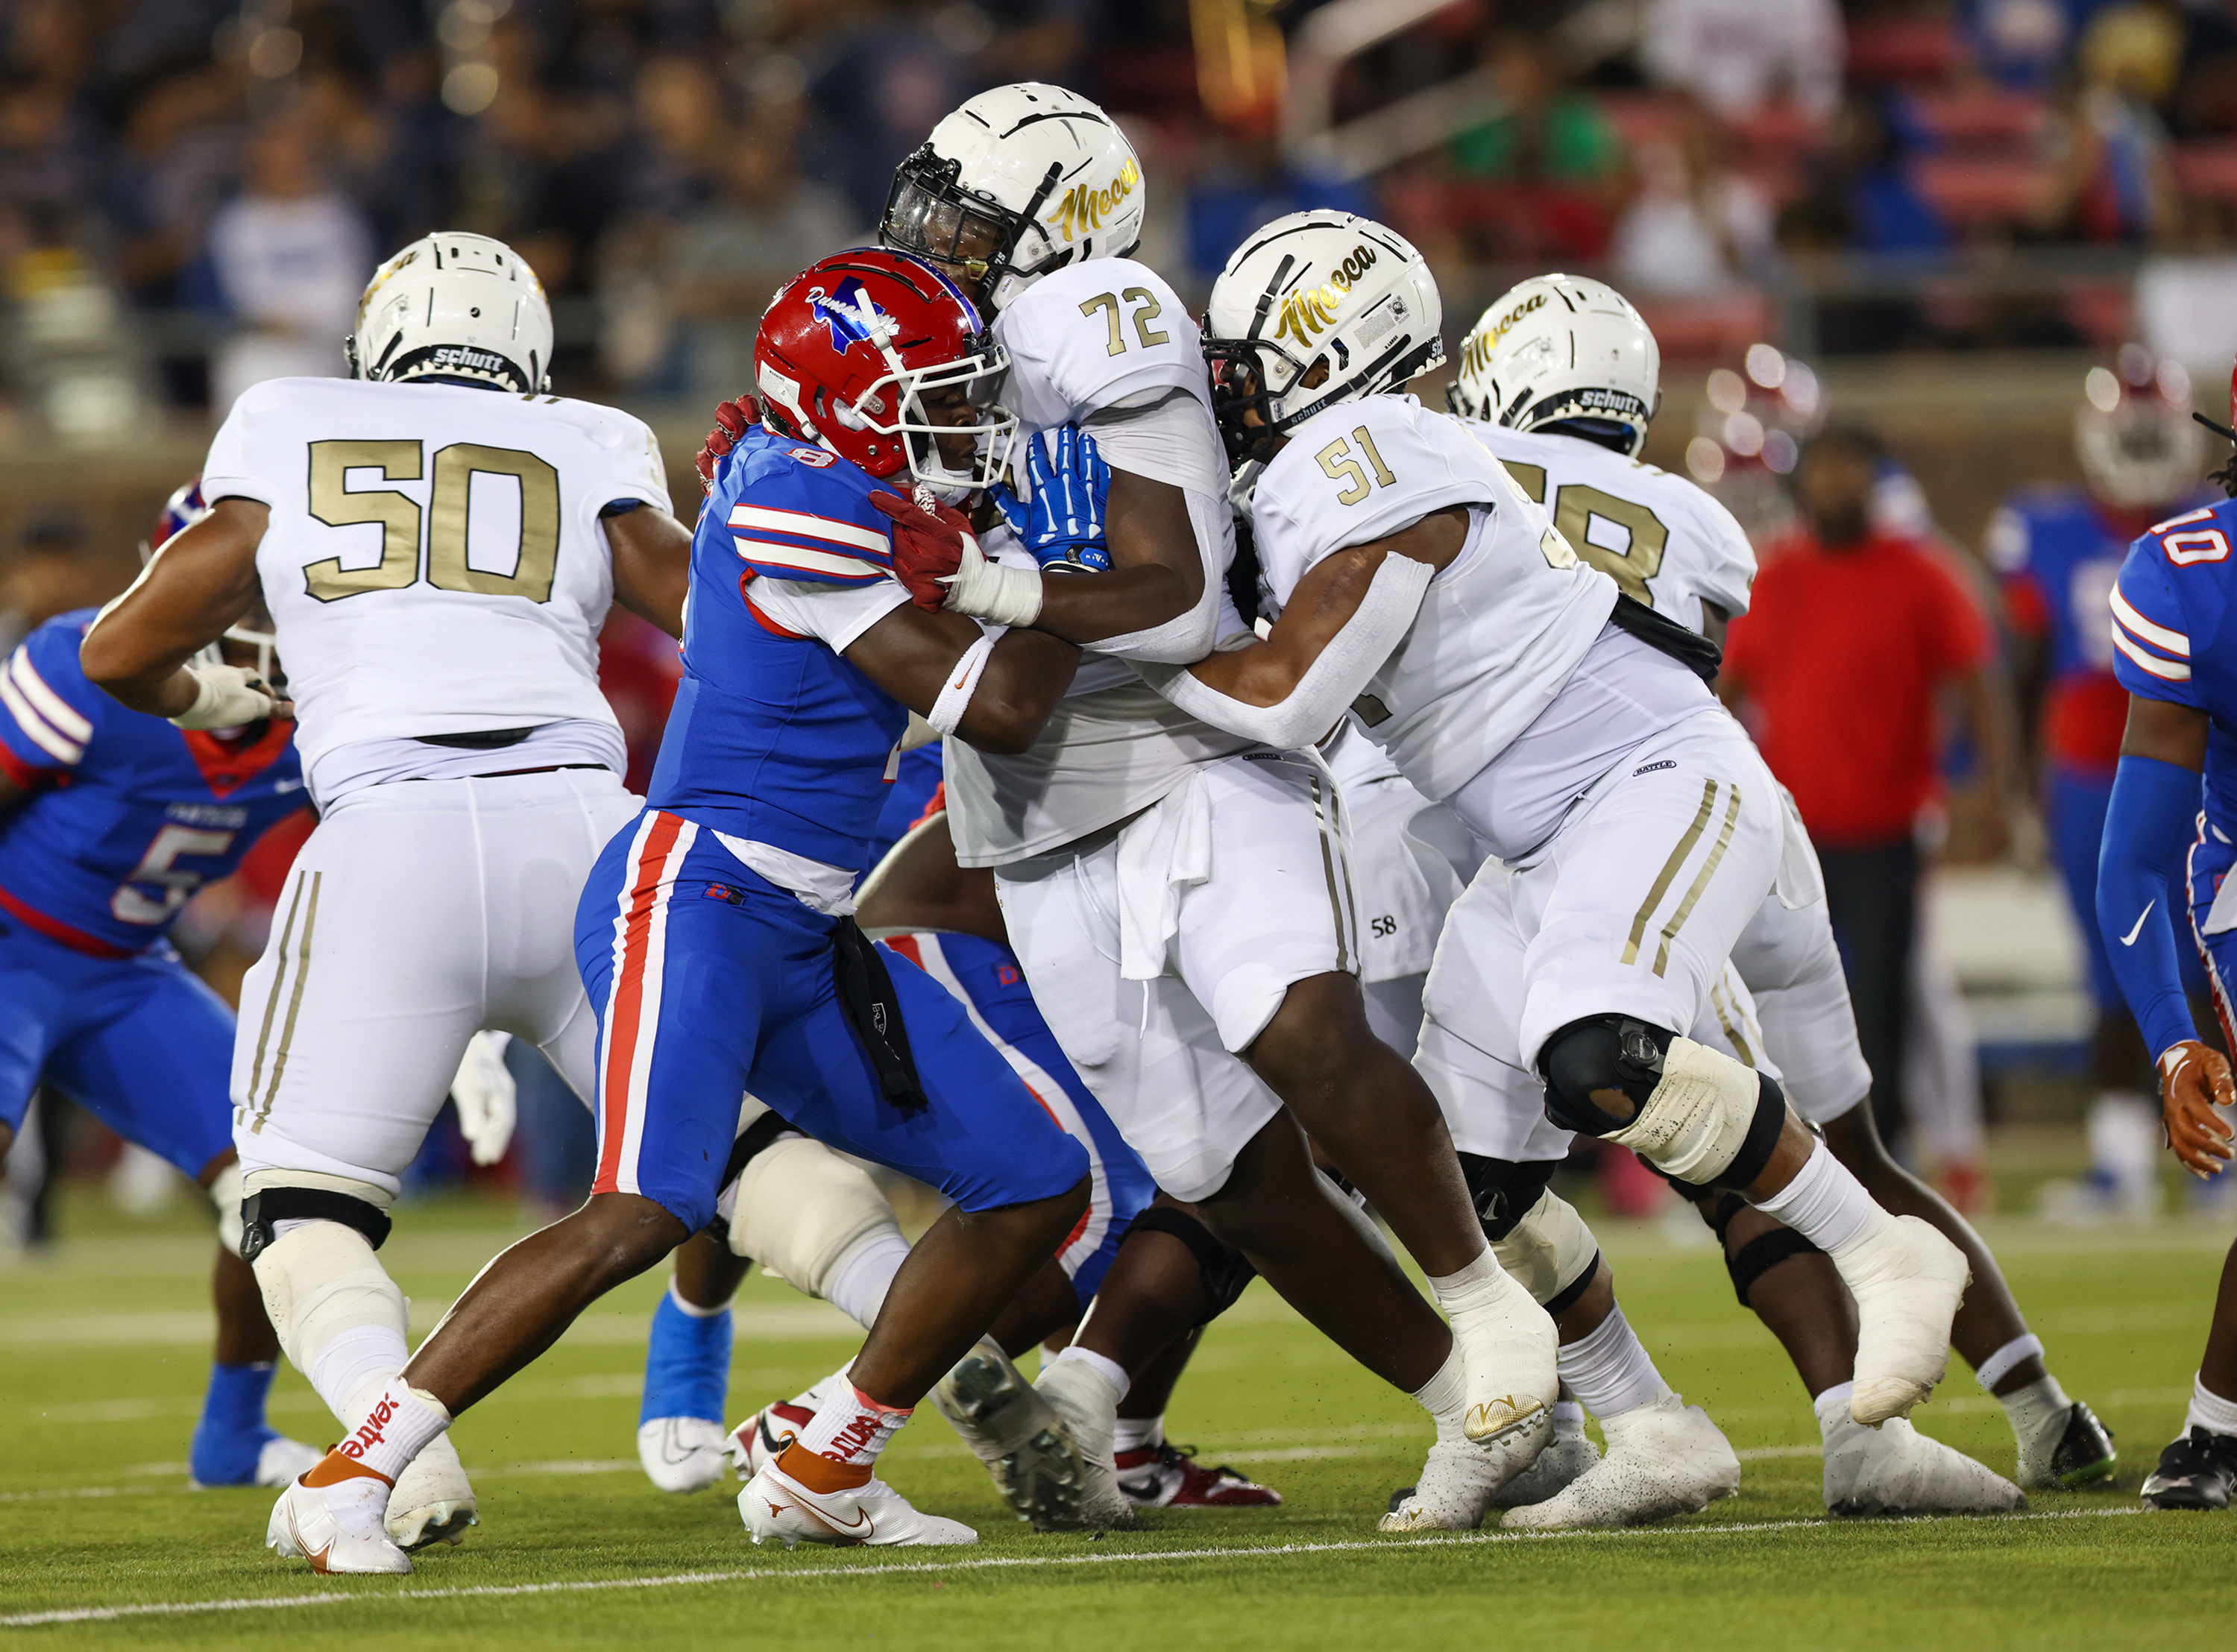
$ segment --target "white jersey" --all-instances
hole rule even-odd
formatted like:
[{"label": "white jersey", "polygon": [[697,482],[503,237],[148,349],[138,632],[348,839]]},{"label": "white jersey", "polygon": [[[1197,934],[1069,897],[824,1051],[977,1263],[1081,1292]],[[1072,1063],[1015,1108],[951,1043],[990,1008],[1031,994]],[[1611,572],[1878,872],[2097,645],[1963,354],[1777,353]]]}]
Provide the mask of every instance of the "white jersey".
[{"label": "white jersey", "polygon": [[1438,510],[1464,504],[1472,511],[1468,537],[1460,555],[1432,580],[1413,626],[1354,707],[1369,733],[1423,794],[1442,801],[1487,767],[1558,695],[1606,625],[1619,593],[1612,577],[1581,563],[1539,506],[1528,500],[1458,418],[1426,409],[1413,397],[1384,394],[1332,406],[1298,426],[1257,482],[1253,507],[1257,550],[1275,601],[1284,604],[1303,576],[1332,552],[1389,537]]},{"label": "white jersey", "polygon": [[1580,438],[1550,432],[1527,433],[1478,421],[1465,421],[1465,427],[1500,460],[1527,497],[1543,506],[1581,559],[1609,574],[1625,593],[1698,632],[1705,630],[1704,602],[1716,604],[1729,619],[1746,611],[1757,565],[1754,552],[1739,523],[1720,503],[1688,480],[1627,457]]},{"label": "white jersey", "polygon": [[[1190,617],[1196,642],[1176,658],[1200,658],[1234,622],[1223,582],[1234,547],[1223,449],[1211,413],[1198,330],[1183,302],[1158,274],[1131,259],[1103,259],[1079,263],[1039,280],[998,316],[993,332],[1013,361],[1004,395],[1026,434],[1074,423],[1092,434],[1110,466],[1181,487],[1204,563],[1204,595]],[[1138,813],[1160,800],[1198,765],[1247,748],[1252,742],[1191,719],[1147,686],[1122,658],[1092,648],[1035,747],[1020,756],[991,756],[955,740],[947,745],[950,819],[961,865],[998,866],[1056,847]]]},{"label": "white jersey", "polygon": [[452,385],[287,378],[259,384],[241,397],[210,446],[201,484],[206,498],[253,498],[271,508],[256,564],[298,716],[297,742],[313,798],[322,804],[368,780],[458,773],[462,754],[421,738],[531,727],[574,732],[505,749],[513,763],[533,750],[541,764],[622,754],[618,726],[597,683],[597,636],[613,596],[612,569],[599,511],[625,499],[669,510],[662,459],[650,431],[633,416],[585,402]]}]

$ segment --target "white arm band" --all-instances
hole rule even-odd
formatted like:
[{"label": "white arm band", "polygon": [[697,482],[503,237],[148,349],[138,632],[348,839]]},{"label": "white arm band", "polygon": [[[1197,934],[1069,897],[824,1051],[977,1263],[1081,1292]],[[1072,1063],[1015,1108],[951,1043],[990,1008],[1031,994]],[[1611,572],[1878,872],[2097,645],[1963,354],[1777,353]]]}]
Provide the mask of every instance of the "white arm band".
[{"label": "white arm band", "polygon": [[954,734],[988,661],[994,646],[993,639],[983,635],[960,655],[925,720],[941,736]]},{"label": "white arm band", "polygon": [[942,607],[991,623],[1008,627],[1029,627],[1038,616],[1044,599],[1040,572],[1007,567],[986,556],[974,536],[967,534],[962,538],[960,563],[957,573],[944,579],[949,589]]},{"label": "white arm band", "polygon": [[1357,609],[1327,644],[1283,701],[1267,707],[1250,706],[1206,685],[1187,670],[1143,669],[1142,675],[1178,708],[1207,723],[1275,747],[1293,748],[1310,745],[1336,723],[1403,639],[1413,622],[1435,571],[1429,564],[1408,556],[1389,554],[1382,563]]}]

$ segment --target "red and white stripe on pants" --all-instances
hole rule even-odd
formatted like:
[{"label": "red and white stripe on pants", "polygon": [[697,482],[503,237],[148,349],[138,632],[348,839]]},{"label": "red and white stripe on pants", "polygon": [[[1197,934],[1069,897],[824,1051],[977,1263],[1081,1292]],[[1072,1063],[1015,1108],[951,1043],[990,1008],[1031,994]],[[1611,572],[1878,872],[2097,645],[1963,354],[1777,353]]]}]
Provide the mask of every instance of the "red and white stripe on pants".
[{"label": "red and white stripe on pants", "polygon": [[648,810],[636,827],[628,860],[631,872],[613,918],[613,971],[603,1019],[598,1068],[597,1169],[592,1192],[639,1193],[638,1167],[650,1076],[655,1052],[663,991],[668,910],[676,878],[696,839],[698,826],[670,813]]},{"label": "red and white stripe on pants", "polygon": [[999,1051],[1053,1120],[1087,1151],[1092,1185],[1088,1208],[1057,1253],[1057,1260],[1069,1278],[1096,1254],[1112,1227],[1112,1203],[1105,1166],[1097,1141],[1066,1088],[1031,1056],[1004,1039],[988,1024],[942,950],[942,937],[936,931],[918,931],[886,937],[884,944],[923,969],[963,1006],[976,1030]]}]

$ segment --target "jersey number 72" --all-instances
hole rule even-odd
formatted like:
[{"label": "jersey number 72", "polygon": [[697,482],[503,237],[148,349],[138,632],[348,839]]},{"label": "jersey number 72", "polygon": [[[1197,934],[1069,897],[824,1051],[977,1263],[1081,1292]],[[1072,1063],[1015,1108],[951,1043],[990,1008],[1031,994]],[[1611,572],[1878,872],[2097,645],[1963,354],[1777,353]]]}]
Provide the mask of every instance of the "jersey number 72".
[{"label": "jersey number 72", "polygon": [[[309,443],[309,515],[330,527],[377,523],[383,529],[381,559],[371,568],[346,569],[338,556],[309,564],[304,569],[307,594],[323,602],[411,586],[419,580],[424,514],[427,582],[439,589],[550,601],[561,525],[558,472],[548,462],[528,451],[459,442],[440,448],[433,457],[432,491],[427,509],[396,488],[350,487],[351,471],[375,471],[387,482],[418,481],[424,475],[424,444],[416,440],[351,439]],[[472,478],[478,475],[516,480],[519,490],[519,534],[512,574],[499,574],[468,565],[468,535]]]}]

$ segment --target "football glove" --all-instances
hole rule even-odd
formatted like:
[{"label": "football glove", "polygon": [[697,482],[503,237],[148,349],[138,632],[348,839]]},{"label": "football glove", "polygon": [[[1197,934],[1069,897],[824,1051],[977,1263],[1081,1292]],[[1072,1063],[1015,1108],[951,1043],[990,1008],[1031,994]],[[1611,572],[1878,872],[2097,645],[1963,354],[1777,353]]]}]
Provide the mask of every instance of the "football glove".
[{"label": "football glove", "polygon": [[747,431],[761,422],[758,407],[751,395],[742,395],[737,398],[719,403],[716,411],[716,425],[709,433],[705,444],[695,456],[695,464],[706,490],[711,492],[721,463]]},{"label": "football glove", "polygon": [[1039,574],[1001,566],[986,556],[965,517],[921,487],[913,501],[888,492],[872,493],[870,502],[893,522],[893,571],[919,607],[934,611],[945,609],[1005,626],[1030,625],[1040,609],[1042,596]]},{"label": "football glove", "polygon": [[1031,497],[1022,499],[1005,483],[987,490],[1024,546],[1045,571],[1107,571],[1110,565],[1105,524],[1105,509],[1111,482],[1110,466],[1102,460],[1095,440],[1073,425],[1043,432],[1026,444],[1026,478]]},{"label": "football glove", "polygon": [[292,706],[274,694],[254,671],[234,666],[205,664],[187,668],[196,681],[196,697],[186,710],[168,720],[181,729],[201,730],[241,727],[270,717],[292,715]]},{"label": "football glove", "polygon": [[476,1033],[469,1041],[450,1091],[459,1118],[460,1130],[476,1165],[493,1165],[504,1157],[514,1131],[517,1116],[517,1083],[503,1061],[511,1034],[485,1032]]}]

